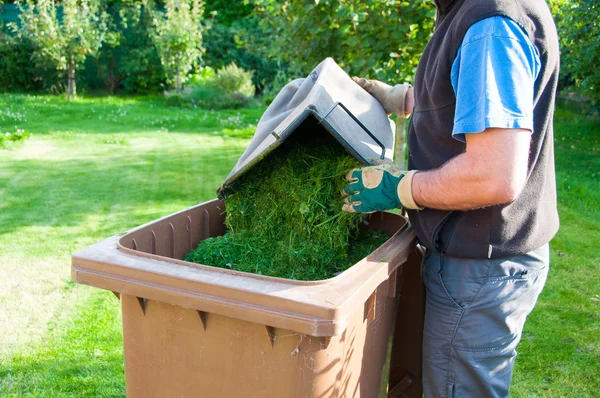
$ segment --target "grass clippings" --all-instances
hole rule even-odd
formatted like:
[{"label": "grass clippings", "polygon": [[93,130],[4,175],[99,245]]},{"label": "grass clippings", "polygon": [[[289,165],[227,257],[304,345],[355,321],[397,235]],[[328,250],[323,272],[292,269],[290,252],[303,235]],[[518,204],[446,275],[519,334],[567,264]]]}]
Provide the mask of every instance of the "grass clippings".
[{"label": "grass clippings", "polygon": [[318,140],[312,143],[277,149],[267,159],[260,162],[243,177],[236,191],[224,199],[227,210],[226,223],[228,231],[225,235],[200,242],[199,247],[185,257],[187,261],[264,275],[300,280],[320,280],[329,278],[346,269],[373,251],[387,239],[387,235],[380,231],[362,231],[358,229],[364,215],[341,211],[342,203],[341,189],[346,183],[344,177],[351,168],[360,167],[360,163],[350,155],[337,143]]}]

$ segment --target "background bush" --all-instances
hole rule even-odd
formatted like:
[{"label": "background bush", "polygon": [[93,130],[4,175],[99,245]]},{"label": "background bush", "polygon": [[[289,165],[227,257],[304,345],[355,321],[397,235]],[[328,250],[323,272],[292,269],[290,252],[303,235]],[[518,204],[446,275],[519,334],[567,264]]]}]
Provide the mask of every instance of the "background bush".
[{"label": "background bush", "polygon": [[66,86],[67,99],[76,96],[76,72],[82,68],[88,56],[95,56],[108,37],[109,15],[104,11],[105,3],[101,0],[63,0],[57,4],[52,0],[20,0],[19,5],[19,22],[10,23],[10,28],[15,34],[15,38],[31,43],[33,48],[31,60],[37,67],[49,70],[55,69],[62,75],[68,78]]},{"label": "background bush", "polygon": [[283,3],[277,0],[256,0],[256,13],[262,17],[260,24],[267,32],[271,44],[268,48],[270,55],[285,62],[307,74],[315,66],[327,56],[331,56],[350,74],[370,77],[397,83],[412,80],[420,55],[433,30],[435,12],[434,3],[428,0],[416,0],[411,2],[386,0],[320,0],[300,0]]},{"label": "background bush", "polygon": [[199,65],[201,55],[203,51],[202,43],[204,0],[164,0],[164,10],[155,10],[152,0],[144,2],[145,8],[152,16],[152,28],[150,36],[157,50],[168,83],[178,91],[182,91],[183,85],[187,80],[191,71]]},{"label": "background bush", "polygon": [[213,85],[207,84],[209,85],[202,85],[192,88],[189,96],[188,97],[193,105],[201,108],[218,110],[225,109],[238,109],[247,107],[254,104],[254,101],[249,97],[239,92],[229,93],[223,92]]},{"label": "background bush", "polygon": [[212,68],[208,67],[203,68],[189,80],[192,84],[181,92],[174,92],[168,93],[165,102],[166,106],[197,107],[209,109],[235,109],[244,108],[257,103],[253,98],[255,90],[252,80],[252,73],[243,69],[233,63],[222,68],[215,72]]},{"label": "background bush", "polygon": [[557,22],[561,49],[561,87],[574,88],[582,94],[591,98],[593,105],[600,105],[600,71],[599,67],[600,61],[600,42],[598,38],[600,34],[600,5],[597,0],[581,0],[577,1],[565,0],[551,2],[553,13]]},{"label": "background bush", "polygon": [[249,97],[255,96],[255,88],[252,82],[252,72],[247,71],[237,66],[235,62],[234,62],[229,65],[223,67],[219,69],[211,83],[212,85],[226,93],[232,94],[239,93]]},{"label": "background bush", "polygon": [[206,50],[204,57],[205,64],[217,69],[234,62],[242,68],[249,71],[253,71],[253,81],[258,93],[262,93],[275,77],[278,71],[282,66],[282,62],[278,62],[278,57],[273,57],[268,53],[266,43],[270,39],[264,29],[259,23],[260,19],[254,12],[254,6],[248,2],[232,2],[225,0],[214,0],[206,3],[206,16],[211,19],[207,22],[210,27],[205,33],[204,45]]},{"label": "background bush", "polygon": [[26,40],[18,40],[0,30],[0,92],[35,92],[44,90],[55,84],[57,80],[57,75],[56,71],[43,69],[38,67],[31,62],[34,49],[31,43]]},{"label": "background bush", "polygon": [[116,32],[117,40],[114,44],[105,46],[101,49],[100,56],[96,59],[90,58],[86,66],[85,78],[91,89],[99,89],[106,88],[112,93],[120,91],[129,94],[146,94],[160,92],[165,88],[165,73],[155,46],[152,41],[150,34],[152,27],[151,15],[142,5],[141,1],[125,1],[109,7],[109,12],[112,17],[113,23],[112,29]]},{"label": "background bush", "polygon": [[[296,0],[292,2],[281,2],[277,0],[252,0],[233,2],[225,0],[207,1],[203,26],[203,44],[205,51],[200,65],[219,69],[234,62],[240,67],[253,73],[252,78],[257,94],[263,95],[268,103],[285,83],[296,77],[303,77],[326,56],[332,56],[350,74],[368,76],[395,83],[412,80],[422,50],[433,30],[435,11],[431,0],[400,1],[396,0]],[[166,86],[165,72],[151,38],[152,22],[143,5],[145,0],[104,0],[112,20],[111,30],[116,39],[102,46],[97,57],[88,57],[77,81],[79,86],[86,90],[133,93],[162,92]],[[600,8],[595,0],[548,0],[557,24],[561,47],[561,89],[575,89],[578,95],[590,98],[596,105],[600,104],[600,75],[596,66],[600,61],[600,41],[594,39],[599,35]],[[38,67],[31,60],[32,50],[31,43],[15,41],[8,34],[0,34],[0,91],[59,91],[61,86],[57,72]],[[164,1],[158,0],[154,3],[158,9],[164,8]],[[6,15],[11,5],[5,5],[1,15]],[[0,20],[0,30],[6,31]]]}]

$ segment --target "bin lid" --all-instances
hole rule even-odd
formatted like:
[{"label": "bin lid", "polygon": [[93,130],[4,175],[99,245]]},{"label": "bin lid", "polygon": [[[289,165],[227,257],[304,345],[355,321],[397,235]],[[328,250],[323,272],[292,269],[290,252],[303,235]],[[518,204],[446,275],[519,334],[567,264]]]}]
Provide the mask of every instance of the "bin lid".
[{"label": "bin lid", "polygon": [[354,82],[332,58],[326,58],[310,74],[307,78],[296,79],[284,86],[260,119],[253,138],[217,192],[221,198],[232,183],[285,141],[296,129],[304,119],[310,115],[316,117],[329,133],[363,164],[371,164],[376,160],[392,160],[394,151],[394,124],[376,99]]}]

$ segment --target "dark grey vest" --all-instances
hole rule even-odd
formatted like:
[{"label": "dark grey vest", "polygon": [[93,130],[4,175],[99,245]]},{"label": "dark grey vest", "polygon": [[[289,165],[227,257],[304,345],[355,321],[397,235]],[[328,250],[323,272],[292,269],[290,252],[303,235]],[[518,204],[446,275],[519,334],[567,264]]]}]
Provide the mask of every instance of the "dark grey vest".
[{"label": "dark grey vest", "polygon": [[410,219],[422,245],[431,250],[442,251],[451,256],[470,258],[504,258],[529,252],[550,241],[557,231],[559,225],[556,201],[552,120],[559,69],[559,53],[556,29],[545,0],[459,0],[449,1],[437,0],[438,13],[435,31],[422,56],[415,77],[415,106],[409,129],[409,169],[426,170],[438,168],[450,159],[465,151],[465,145],[451,137],[456,101],[450,78],[451,67],[466,32],[472,24],[492,16],[504,16],[510,18],[523,27],[540,54],[541,70],[535,84],[534,99],[534,128],[530,151],[527,183],[518,198],[513,203],[466,211],[446,211],[430,209],[409,212]]}]

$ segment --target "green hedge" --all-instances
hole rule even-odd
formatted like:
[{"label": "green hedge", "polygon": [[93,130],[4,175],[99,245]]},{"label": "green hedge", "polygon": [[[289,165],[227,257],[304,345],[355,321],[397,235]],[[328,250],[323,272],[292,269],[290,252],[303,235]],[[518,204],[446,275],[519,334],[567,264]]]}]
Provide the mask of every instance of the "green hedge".
[{"label": "green hedge", "polygon": [[[202,63],[217,69],[234,62],[245,70],[253,71],[253,81],[258,93],[274,94],[290,78],[304,75],[326,56],[332,56],[351,74],[373,77],[392,82],[411,81],[422,50],[432,32],[435,10],[431,0],[400,1],[396,0],[299,0],[283,3],[277,0],[259,0],[232,2],[225,0],[206,1],[204,44],[206,50]],[[113,21],[113,30],[117,31],[119,38],[117,45],[104,45],[97,58],[89,58],[78,77],[78,86],[84,90],[106,90],[112,92],[139,93],[161,92],[165,89],[164,75],[157,52],[150,40],[149,31],[152,25],[141,7],[141,0],[105,0]],[[561,45],[561,88],[576,88],[581,95],[589,97],[596,105],[600,104],[600,74],[595,66],[600,62],[600,41],[594,39],[600,34],[600,8],[595,0],[549,0],[557,23]],[[60,86],[62,80],[55,71],[39,70],[31,61],[31,44],[16,41],[6,29],[6,22],[18,21],[18,8],[13,4],[3,4],[0,15],[0,91],[47,91]]]}]

